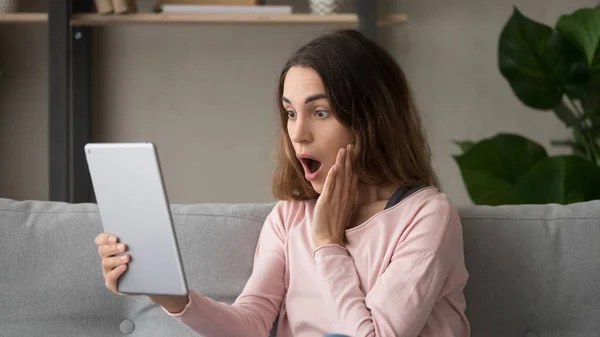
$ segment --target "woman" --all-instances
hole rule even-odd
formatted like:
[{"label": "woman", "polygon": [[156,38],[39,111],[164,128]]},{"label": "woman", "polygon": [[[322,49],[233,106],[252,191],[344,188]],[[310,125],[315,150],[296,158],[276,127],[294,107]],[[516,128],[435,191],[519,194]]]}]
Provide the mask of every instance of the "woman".
[{"label": "woman", "polygon": [[[167,313],[203,336],[267,336],[277,317],[277,336],[320,336],[334,332],[354,336],[469,336],[469,324],[465,316],[465,300],[463,290],[469,276],[464,265],[461,224],[455,208],[439,190],[422,126],[403,72],[386,51],[354,30],[344,30],[318,37],[295,52],[282,70],[277,95],[282,130],[278,151],[278,164],[273,181],[273,192],[279,201],[266,219],[257,246],[252,274],[242,293],[232,305],[217,302],[191,289],[189,296],[150,296],[151,300],[162,306]],[[107,288],[118,294],[116,281],[126,268],[128,260],[120,261],[113,255],[127,248],[118,249],[116,236],[103,232],[97,238]]]}]

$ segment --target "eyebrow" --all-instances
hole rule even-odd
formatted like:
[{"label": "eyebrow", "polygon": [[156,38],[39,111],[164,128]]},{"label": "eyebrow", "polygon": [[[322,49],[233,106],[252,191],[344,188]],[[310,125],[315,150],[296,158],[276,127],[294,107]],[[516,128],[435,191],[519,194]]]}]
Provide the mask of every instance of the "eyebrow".
[{"label": "eyebrow", "polygon": [[[325,94],[317,94],[315,95],[314,95],[307,97],[304,103],[305,104],[307,104],[313,101],[321,99],[327,99],[327,95]],[[282,101],[287,103],[290,104],[291,104],[290,100],[285,97],[281,97]]]}]

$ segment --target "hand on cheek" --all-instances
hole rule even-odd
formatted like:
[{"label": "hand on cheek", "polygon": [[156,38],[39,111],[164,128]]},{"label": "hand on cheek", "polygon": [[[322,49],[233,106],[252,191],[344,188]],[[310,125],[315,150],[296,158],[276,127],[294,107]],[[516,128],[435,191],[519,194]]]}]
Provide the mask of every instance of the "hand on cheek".
[{"label": "hand on cheek", "polygon": [[317,201],[313,217],[312,230],[312,237],[316,248],[323,245],[332,244],[344,245],[344,234],[352,212],[357,191],[358,179],[357,175],[353,171],[351,160],[352,156],[352,144],[338,150],[335,164],[332,166],[326,177],[322,192]]}]

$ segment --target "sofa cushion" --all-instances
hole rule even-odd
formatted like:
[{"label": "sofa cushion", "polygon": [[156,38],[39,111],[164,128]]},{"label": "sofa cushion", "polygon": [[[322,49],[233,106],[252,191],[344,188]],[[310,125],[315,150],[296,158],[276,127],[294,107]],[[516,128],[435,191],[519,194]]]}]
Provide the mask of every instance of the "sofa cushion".
[{"label": "sofa cushion", "polygon": [[[126,332],[133,336],[196,336],[193,332],[166,315],[159,306],[151,302],[144,296],[117,296],[105,288],[98,254],[94,239],[102,230],[96,205],[29,201],[21,202],[0,198],[0,286],[0,336],[123,336]],[[220,205],[172,205],[173,217],[189,287],[201,291],[214,298],[229,303],[233,302],[242,289],[251,272],[254,250],[262,224],[273,204]]]},{"label": "sofa cushion", "polygon": [[491,337],[524,336],[529,331],[531,336],[550,337],[599,337],[600,331],[600,200],[563,206],[556,205],[500,206],[463,207],[460,212],[464,233],[466,263],[470,276],[465,292],[467,300],[467,312],[472,328],[472,336]]}]

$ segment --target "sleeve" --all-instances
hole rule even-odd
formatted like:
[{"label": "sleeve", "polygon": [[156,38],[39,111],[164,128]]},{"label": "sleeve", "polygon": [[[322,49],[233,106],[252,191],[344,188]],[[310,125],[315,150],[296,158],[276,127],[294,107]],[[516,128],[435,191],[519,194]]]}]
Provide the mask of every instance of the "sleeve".
[{"label": "sleeve", "polygon": [[268,336],[274,322],[278,314],[285,292],[284,276],[286,263],[284,254],[285,232],[281,215],[281,201],[274,208],[267,218],[261,232],[255,253],[252,273],[242,292],[232,305],[215,301],[193,290],[189,292],[189,302],[182,312],[175,314],[169,312],[163,308],[165,312],[200,335],[207,337],[215,336],[219,337],[230,336]]},{"label": "sleeve", "polygon": [[366,296],[359,287],[360,281],[352,259],[346,249],[336,245],[320,247],[314,253],[319,275],[323,286],[324,298],[328,299],[331,309],[338,315],[335,324],[336,331],[355,337],[378,336],[416,337],[421,332],[439,297],[449,272],[449,267],[462,251],[462,242],[456,235],[462,236],[458,216],[449,205],[431,204],[421,208],[396,245],[390,264]]}]

